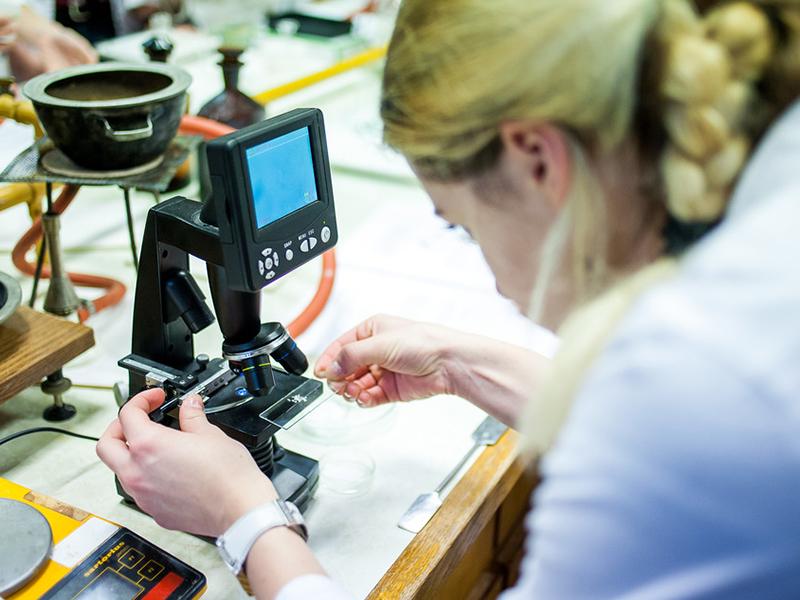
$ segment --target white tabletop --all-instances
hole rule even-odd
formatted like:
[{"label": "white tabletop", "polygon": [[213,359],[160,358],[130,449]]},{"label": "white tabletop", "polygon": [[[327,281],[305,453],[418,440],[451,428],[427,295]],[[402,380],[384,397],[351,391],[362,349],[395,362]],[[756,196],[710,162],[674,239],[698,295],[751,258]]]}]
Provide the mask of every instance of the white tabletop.
[{"label": "white tabletop", "polygon": [[[481,332],[550,352],[555,345],[551,335],[523,320],[507,302],[496,296],[491,278],[477,248],[456,231],[448,230],[434,217],[422,189],[408,177],[404,166],[378,145],[377,109],[380,73],[373,67],[345,75],[269,106],[270,115],[298,106],[319,106],[325,113],[340,234],[338,279],[330,305],[298,344],[313,358],[337,334],[374,312],[390,312]],[[368,411],[344,408],[337,399],[278,439],[289,448],[317,458],[345,447],[368,454],[377,465],[371,489],[358,497],[342,496],[325,488],[325,480],[307,513],[311,533],[310,544],[327,570],[358,598],[366,595],[413,537],[396,527],[396,521],[419,493],[432,490],[471,445],[470,433],[485,415],[459,398],[438,398],[395,407],[369,426],[359,423]],[[205,573],[209,581],[207,598],[234,598],[243,595],[210,544],[185,534],[161,529],[148,517],[120,503],[111,474],[96,458],[93,443],[57,435],[43,434],[22,438],[0,448],[0,475],[129,527]],[[87,323],[95,329],[97,346],[65,368],[75,383],[110,385],[127,377],[115,362],[129,351],[134,274],[129,253],[121,191],[111,188],[84,188],[63,218],[62,232],[68,269],[116,277],[130,285],[123,303],[94,317]],[[322,45],[276,37],[266,39],[248,53],[241,86],[251,94],[287,79],[287,63],[304,72],[332,63],[338,51]],[[312,296],[319,273],[318,260],[264,290],[263,318],[288,322]],[[79,410],[64,427],[97,436],[118,411],[110,392],[73,388],[66,397]],[[43,424],[41,412],[50,399],[32,388],[0,406],[0,435]],[[24,205],[0,213],[0,270],[16,274],[8,252],[30,223]],[[184,65],[196,78],[191,94],[194,110],[220,88],[221,80],[214,55]],[[219,356],[221,337],[214,325],[196,337],[196,351]],[[153,197],[134,193],[133,209],[139,235]],[[310,425],[325,426],[328,419],[332,430],[327,441],[311,435]],[[204,268],[192,263],[197,279],[205,286]],[[97,292],[80,288],[80,294],[91,297]],[[28,292],[31,279],[20,278]],[[0,136],[11,135],[4,125]],[[190,197],[194,189],[180,192]]]}]

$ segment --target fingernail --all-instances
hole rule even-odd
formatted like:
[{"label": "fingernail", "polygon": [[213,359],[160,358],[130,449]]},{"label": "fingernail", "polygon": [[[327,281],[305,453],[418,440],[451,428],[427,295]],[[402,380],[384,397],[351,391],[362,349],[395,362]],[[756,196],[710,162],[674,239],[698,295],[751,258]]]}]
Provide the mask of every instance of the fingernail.
[{"label": "fingernail", "polygon": [[201,398],[197,395],[192,395],[187,398],[190,408],[199,409],[203,407],[203,403]]},{"label": "fingernail", "polygon": [[350,394],[347,390],[344,390],[342,393],[343,398],[349,401],[352,401],[354,398],[354,396]]},{"label": "fingernail", "polygon": [[359,406],[364,407],[368,407],[372,406],[372,399],[370,393],[365,391],[361,391],[357,396],[356,400]]},{"label": "fingernail", "polygon": [[330,390],[337,394],[341,393],[346,384],[344,382],[330,381],[327,384]]},{"label": "fingernail", "polygon": [[342,367],[337,360],[333,360],[326,370],[326,372],[329,376],[338,377],[342,377],[345,375],[344,371]]}]

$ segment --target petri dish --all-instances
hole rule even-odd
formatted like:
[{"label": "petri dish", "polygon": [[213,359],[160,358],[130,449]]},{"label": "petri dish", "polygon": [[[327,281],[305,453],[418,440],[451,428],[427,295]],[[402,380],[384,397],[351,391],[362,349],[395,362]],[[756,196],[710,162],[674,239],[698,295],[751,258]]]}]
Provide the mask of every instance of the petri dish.
[{"label": "petri dish", "polygon": [[333,396],[306,417],[298,426],[296,431],[311,441],[318,443],[332,445],[365,441],[373,438],[387,431],[394,421],[395,405],[391,404],[372,408],[361,408],[355,403],[346,401],[339,396]]},{"label": "petri dish", "polygon": [[319,463],[320,473],[320,488],[333,493],[346,496],[356,496],[364,494],[371,488],[375,470],[375,462],[369,454],[360,450],[348,449],[338,449],[330,452],[322,456]]}]

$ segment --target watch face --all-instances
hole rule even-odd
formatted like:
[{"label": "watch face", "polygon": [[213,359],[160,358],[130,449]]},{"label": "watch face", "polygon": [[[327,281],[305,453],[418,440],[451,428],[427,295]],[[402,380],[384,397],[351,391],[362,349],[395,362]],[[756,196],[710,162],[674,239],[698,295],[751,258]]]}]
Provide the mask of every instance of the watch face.
[{"label": "watch face", "polygon": [[293,503],[286,501],[278,501],[288,521],[296,523],[303,524],[304,520],[301,513],[297,507]]},{"label": "watch face", "polygon": [[231,556],[226,547],[223,536],[216,540],[216,545],[221,556],[226,565],[233,570],[236,568],[236,564],[237,562],[235,558]]},{"label": "watch face", "polygon": [[286,501],[277,501],[286,518],[288,527],[306,541],[308,540],[308,531],[303,517],[300,511],[293,503]]}]

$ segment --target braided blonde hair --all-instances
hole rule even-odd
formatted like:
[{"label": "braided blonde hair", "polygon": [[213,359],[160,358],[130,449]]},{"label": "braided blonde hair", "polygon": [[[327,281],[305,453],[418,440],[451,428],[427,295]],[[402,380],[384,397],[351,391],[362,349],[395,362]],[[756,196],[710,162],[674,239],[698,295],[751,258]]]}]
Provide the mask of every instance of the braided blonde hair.
[{"label": "braided blonde hair", "polygon": [[[571,140],[575,167],[565,210],[546,244],[534,299],[541,301],[548,277],[568,253],[580,298],[596,298],[565,324],[561,350],[552,371],[559,379],[547,382],[523,419],[523,428],[536,433],[531,442],[540,449],[549,445],[587,368],[603,347],[629,305],[645,290],[674,272],[674,263],[661,261],[601,296],[601,291],[620,281],[603,263],[609,252],[603,195],[591,168],[592,158],[609,155],[633,141],[644,167],[638,175],[640,187],[649,201],[662,202],[673,222],[689,227],[711,225],[723,218],[731,191],[756,142],[779,113],[800,94],[800,0],[725,1],[721,0],[493,0],[404,0],[387,56],[381,109],[385,141],[402,152],[422,175],[444,181],[474,176],[494,166],[502,150],[498,129],[503,121],[520,120],[558,124]],[[572,381],[567,391],[562,382]]]},{"label": "braided blonde hair", "polygon": [[756,87],[775,51],[777,39],[767,15],[753,4],[742,2],[731,3],[714,8],[701,19],[684,0],[664,0],[663,13],[656,26],[654,35],[663,52],[663,74],[657,92],[663,105],[663,123],[668,136],[660,164],[661,176],[665,189],[665,199],[669,213],[682,222],[710,222],[718,220],[723,215],[732,186],[746,161],[753,141],[762,132],[768,114],[761,103]]}]

